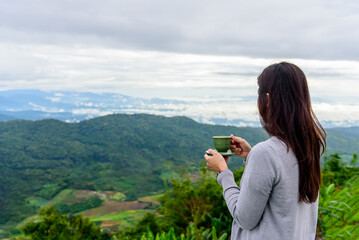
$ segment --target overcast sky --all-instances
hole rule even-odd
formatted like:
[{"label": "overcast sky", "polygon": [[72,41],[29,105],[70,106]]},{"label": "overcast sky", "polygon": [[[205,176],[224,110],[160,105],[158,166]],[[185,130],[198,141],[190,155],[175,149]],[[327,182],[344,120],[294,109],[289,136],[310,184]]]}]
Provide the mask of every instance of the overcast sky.
[{"label": "overcast sky", "polygon": [[1,0],[0,8],[0,90],[19,89],[38,89],[50,91],[62,90],[102,92],[116,92],[127,95],[143,97],[183,98],[198,97],[222,99],[220,98],[252,96],[256,96],[256,77],[267,65],[283,60],[293,62],[303,69],[307,75],[312,97],[318,112],[325,112],[322,118],[334,118],[338,113],[359,120],[359,0],[282,1],[190,1],[186,0],[176,1],[129,1],[35,0],[29,1]]}]

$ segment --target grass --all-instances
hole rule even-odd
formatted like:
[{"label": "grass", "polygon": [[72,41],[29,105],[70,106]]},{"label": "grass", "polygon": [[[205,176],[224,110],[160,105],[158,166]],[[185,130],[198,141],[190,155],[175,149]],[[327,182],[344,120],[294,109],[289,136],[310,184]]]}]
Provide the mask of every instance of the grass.
[{"label": "grass", "polygon": [[40,197],[35,196],[31,196],[27,198],[26,197],[26,202],[33,206],[40,207],[51,204],[54,205],[59,203],[68,201],[73,198],[75,198],[74,193],[73,195],[74,190],[70,189],[64,189],[59,193],[51,200],[50,201]]},{"label": "grass", "polygon": [[120,192],[117,192],[115,195],[109,198],[111,200],[119,201],[123,201],[126,197],[126,195]]},{"label": "grass", "polygon": [[25,224],[31,221],[34,221],[40,218],[39,217],[38,215],[34,215],[29,217],[28,217],[16,225],[16,229],[20,230],[21,228],[25,226]]},{"label": "grass", "polygon": [[67,199],[73,195],[74,190],[70,189],[65,189],[63,190],[52,199],[49,203],[50,204],[57,204],[63,202]]},{"label": "grass", "polygon": [[46,205],[49,201],[43,198],[35,196],[31,196],[27,198],[26,199],[25,201],[31,205],[38,207],[40,207]]},{"label": "grass", "polygon": [[164,195],[164,193],[160,193],[162,194],[159,194],[151,196],[151,197],[157,201],[161,201],[160,200]]},{"label": "grass", "polygon": [[144,215],[149,212],[152,212],[149,210],[145,210],[142,209],[138,210],[128,210],[119,212],[115,212],[107,214],[97,217],[91,218],[91,221],[103,221],[108,220],[117,221],[129,219],[139,219]]},{"label": "grass", "polygon": [[114,227],[114,226],[120,230],[123,230],[134,227],[139,220],[147,213],[155,211],[147,210],[139,209],[141,210],[128,210],[119,212],[115,212],[96,217],[90,218],[91,222],[101,223],[101,227]]}]

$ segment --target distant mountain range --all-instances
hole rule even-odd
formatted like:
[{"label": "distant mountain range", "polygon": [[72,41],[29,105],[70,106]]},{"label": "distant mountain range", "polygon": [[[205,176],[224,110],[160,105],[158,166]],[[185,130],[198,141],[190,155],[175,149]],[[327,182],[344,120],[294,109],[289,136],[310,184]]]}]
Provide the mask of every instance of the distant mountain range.
[{"label": "distant mountain range", "polygon": [[55,119],[67,122],[76,122],[92,118],[106,115],[114,113],[139,113],[156,109],[163,110],[160,106],[168,104],[184,104],[180,101],[157,99],[145,99],[110,93],[99,94],[84,92],[47,92],[36,90],[12,90],[10,91],[4,91],[0,92],[0,121],[6,121],[16,119],[30,120]]},{"label": "distant mountain range", "polygon": [[[144,113],[167,116],[185,116],[193,119],[198,122],[220,125],[245,126],[260,127],[260,123],[258,118],[255,114],[255,97],[242,97],[236,100],[228,99],[222,99],[200,98],[192,99],[188,98],[178,99],[167,99],[153,98],[151,99],[127,96],[122,94],[108,93],[70,92],[63,91],[47,92],[36,90],[11,90],[0,92],[0,121],[6,121],[16,119],[30,120],[55,119],[67,122],[77,122],[101,116],[117,113],[124,113],[129,114],[140,113]],[[322,125],[327,128],[334,127],[343,127],[359,125],[359,122],[341,120],[337,122],[322,121]]]}]

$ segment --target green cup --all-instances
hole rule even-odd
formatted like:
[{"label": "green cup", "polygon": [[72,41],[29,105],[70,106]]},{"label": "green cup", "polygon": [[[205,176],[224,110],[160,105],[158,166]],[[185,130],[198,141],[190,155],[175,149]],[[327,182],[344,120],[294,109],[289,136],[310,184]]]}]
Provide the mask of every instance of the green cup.
[{"label": "green cup", "polygon": [[214,146],[218,152],[227,152],[229,150],[231,143],[231,137],[229,136],[213,136],[214,142]]}]

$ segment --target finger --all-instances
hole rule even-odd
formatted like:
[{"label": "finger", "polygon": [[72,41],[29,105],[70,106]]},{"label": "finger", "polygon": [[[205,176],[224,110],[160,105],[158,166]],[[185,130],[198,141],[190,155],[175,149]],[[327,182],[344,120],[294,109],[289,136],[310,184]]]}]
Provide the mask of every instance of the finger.
[{"label": "finger", "polygon": [[236,136],[231,135],[231,140],[235,141],[233,142],[238,142],[239,143],[243,142],[243,139],[239,137],[234,137]]},{"label": "finger", "polygon": [[208,149],[208,151],[210,154],[214,155],[218,152],[212,149]]},{"label": "finger", "polygon": [[236,137],[232,134],[231,135],[231,140],[234,141]]},{"label": "finger", "polygon": [[242,149],[239,144],[237,145],[230,145],[230,149],[232,150],[239,149],[243,150]]},{"label": "finger", "polygon": [[207,154],[206,155],[205,153],[204,158],[208,161],[210,156]]},{"label": "finger", "polygon": [[233,136],[232,139],[234,142],[239,142],[237,143],[242,142],[243,139],[242,138]]}]

